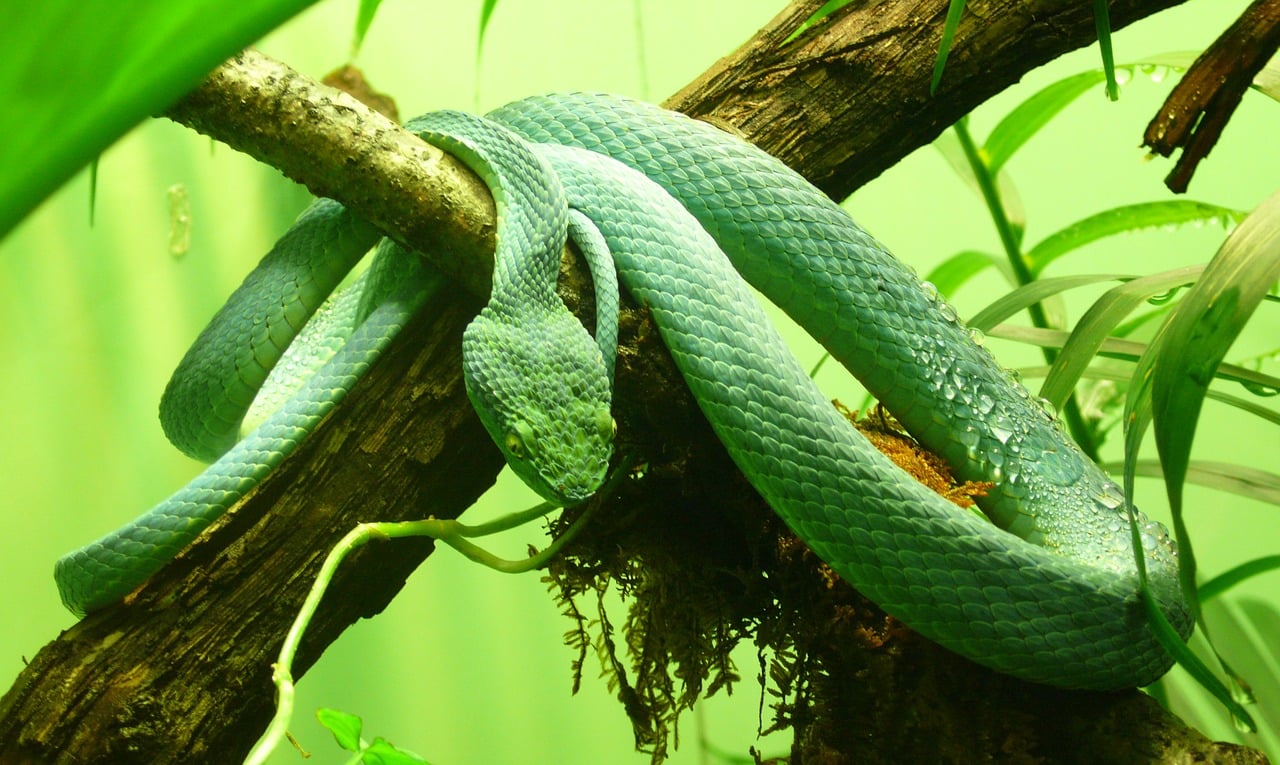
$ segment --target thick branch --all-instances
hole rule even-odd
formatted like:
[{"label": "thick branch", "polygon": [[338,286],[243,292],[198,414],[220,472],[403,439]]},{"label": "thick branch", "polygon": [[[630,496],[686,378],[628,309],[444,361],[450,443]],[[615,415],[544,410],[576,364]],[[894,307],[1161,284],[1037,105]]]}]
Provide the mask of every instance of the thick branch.
[{"label": "thick branch", "polygon": [[[125,603],[91,616],[41,650],[0,703],[0,762],[181,762],[231,759],[247,749],[265,723],[273,699],[267,676],[279,643],[326,550],[358,520],[456,516],[476,499],[500,468],[500,458],[475,419],[463,393],[458,361],[458,335],[478,304],[461,291],[417,320],[311,439],[231,514]],[[799,3],[671,102],[694,115],[713,115],[819,181],[830,194],[844,195],[935,135],[950,122],[1042,62],[1092,40],[1093,20],[1080,0],[1001,0],[962,23],[940,95],[929,99],[926,89],[947,0],[867,1],[852,5],[791,45],[779,44],[819,2]],[[474,291],[483,292],[493,212],[486,193],[464,170],[350,99],[306,82],[284,68],[248,53],[231,62],[170,112],[171,116],[278,167],[319,194],[334,196],[414,249],[460,253],[456,262],[441,264]],[[686,441],[702,419],[670,378],[670,364],[633,321],[620,377],[618,413],[630,446],[652,458],[652,473],[662,473],[665,443]],[[429,550],[429,545],[399,542],[375,545],[348,563],[312,627],[299,672],[354,619],[379,612]],[[706,484],[735,480],[721,449],[712,445],[695,454]],[[1111,5],[1117,28],[1178,0],[1121,0]]]},{"label": "thick branch", "polygon": [[[1092,3],[1012,0],[968,4],[971,10],[962,17],[938,92],[929,94],[932,69],[949,3],[936,0],[855,0],[794,41],[785,42],[795,28],[818,3],[793,4],[753,38],[665,102],[668,107],[730,126],[790,165],[833,198],[842,199],[920,146],[929,143],[968,111],[1020,80],[1027,72],[1069,51],[1095,42]],[[1184,0],[1114,0],[1108,4],[1114,30]]]},{"label": "thick branch", "polygon": [[170,108],[166,116],[271,165],[321,197],[336,198],[397,239],[424,252],[456,252],[456,258],[439,262],[440,269],[478,295],[487,295],[492,264],[494,207],[484,184],[461,163],[400,128],[397,124],[343,92],[320,84],[280,63],[253,51],[246,51],[215,70],[206,82]]},{"label": "thick branch", "polygon": [[1195,170],[1212,149],[1254,78],[1275,54],[1280,44],[1280,0],[1256,0],[1194,63],[1173,89],[1160,110],[1147,127],[1143,144],[1165,158],[1181,147],[1182,153],[1164,183],[1174,193],[1184,193]]}]

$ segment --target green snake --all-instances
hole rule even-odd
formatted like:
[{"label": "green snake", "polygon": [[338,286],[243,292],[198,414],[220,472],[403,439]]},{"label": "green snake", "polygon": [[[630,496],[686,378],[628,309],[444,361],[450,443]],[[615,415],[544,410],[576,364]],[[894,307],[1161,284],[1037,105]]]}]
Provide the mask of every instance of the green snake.
[{"label": "green snake", "polygon": [[[568,218],[576,220],[574,240],[611,254],[619,280],[651,317],[705,416],[744,475],[788,525],[848,582],[910,627],[974,661],[1027,680],[1072,688],[1113,689],[1147,684],[1166,672],[1172,661],[1155,636],[1143,609],[1122,492],[1074,446],[1057,421],[976,342],[950,306],[824,195],[768,154],[707,124],[624,97],[576,93],[524,99],[481,118],[438,112],[408,126],[470,165],[492,188],[499,217],[493,296],[463,339],[467,391],[485,426],[516,472],[540,494],[567,504],[593,493],[607,471],[615,425],[609,414],[611,339],[592,339],[554,296],[557,257]],[[64,602],[79,613],[116,601],[152,573],[259,478],[332,407],[377,351],[440,282],[397,245],[383,243],[368,277],[336,298],[357,304],[349,340],[241,442],[234,442],[246,406],[294,332],[380,234],[334,203],[322,201],[301,218],[228,303],[175,374],[166,398],[191,453],[218,459],[210,470],[129,527],[59,561],[57,576]],[[778,305],[845,364],[921,443],[947,460],[959,478],[996,484],[980,503],[990,522],[958,508],[913,480],[881,455],[819,391],[766,319],[752,286]],[[1178,633],[1188,636],[1193,625],[1178,585],[1176,551],[1164,528],[1139,516],[1140,539],[1154,597]],[[302,294],[262,271],[304,272],[297,261],[325,261]],[[265,339],[246,355],[244,340],[225,340],[228,325],[246,323]],[[280,314],[283,304],[288,330],[257,319]]]}]

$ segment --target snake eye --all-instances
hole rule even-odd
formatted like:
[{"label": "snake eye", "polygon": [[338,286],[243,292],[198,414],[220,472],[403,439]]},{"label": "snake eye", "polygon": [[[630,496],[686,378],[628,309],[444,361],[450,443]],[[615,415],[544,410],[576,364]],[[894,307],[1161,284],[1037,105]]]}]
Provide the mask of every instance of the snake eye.
[{"label": "snake eye", "polygon": [[618,429],[616,421],[612,417],[608,409],[605,408],[597,410],[595,414],[595,426],[599,434],[611,440],[617,435]]},{"label": "snake eye", "polygon": [[510,456],[520,460],[524,460],[536,453],[536,444],[532,427],[526,422],[521,421],[513,424],[512,429],[508,431],[504,439],[505,450]]}]

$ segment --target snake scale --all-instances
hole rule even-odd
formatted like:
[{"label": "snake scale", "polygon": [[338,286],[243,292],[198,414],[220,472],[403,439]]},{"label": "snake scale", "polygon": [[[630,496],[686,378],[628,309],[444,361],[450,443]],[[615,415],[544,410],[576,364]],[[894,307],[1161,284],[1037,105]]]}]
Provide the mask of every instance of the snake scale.
[{"label": "snake scale", "polygon": [[[1072,688],[1111,689],[1149,684],[1172,664],[1144,616],[1121,491],[1070,442],[1058,423],[977,343],[945,302],[823,194],[766,153],[705,123],[627,98],[573,93],[523,99],[480,118],[447,111],[428,115],[406,126],[469,164],[492,188],[499,215],[493,296],[463,339],[464,371],[472,403],[511,467],[541,495],[568,504],[589,496],[606,476],[615,426],[609,412],[612,342],[607,326],[594,340],[554,296],[558,254],[571,218],[574,240],[595,252],[609,251],[620,282],[651,315],[702,411],[740,469],[774,510],[843,578],[918,632],[977,662],[1027,680]],[[321,200],[299,220],[214,319],[176,373],[161,407],[167,433],[188,453],[216,461],[203,475],[133,524],[59,561],[56,574],[65,604],[77,612],[99,608],[129,593],[261,477],[330,409],[396,330],[441,282],[399,246],[383,241],[367,275],[333,299],[321,337],[351,334],[345,344],[309,363],[278,411],[236,442],[245,409],[297,330],[381,234],[335,203]],[[852,372],[923,445],[945,458],[960,479],[995,483],[980,504],[991,521],[959,509],[910,478],[873,448],[820,393],[767,320],[752,287],[782,308]],[[1188,636],[1192,623],[1178,586],[1176,551],[1164,527],[1140,517],[1140,536],[1153,594],[1175,629]],[[597,293],[607,296],[609,269],[596,267]]]}]

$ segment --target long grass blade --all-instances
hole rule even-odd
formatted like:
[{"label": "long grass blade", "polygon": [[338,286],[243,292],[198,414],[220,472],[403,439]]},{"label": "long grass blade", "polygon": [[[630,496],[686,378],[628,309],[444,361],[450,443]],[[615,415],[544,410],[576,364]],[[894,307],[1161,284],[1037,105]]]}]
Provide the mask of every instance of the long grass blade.
[{"label": "long grass blade", "polygon": [[[1205,396],[1209,399],[1232,407],[1263,420],[1273,425],[1280,426],[1280,412],[1260,404],[1253,398],[1242,398],[1211,388]],[[1081,375],[1082,379],[1096,381],[1108,381],[1120,384],[1129,384],[1132,375],[1121,367],[1094,365],[1085,370]],[[1052,368],[1049,364],[1015,368],[1021,379],[1031,379],[1047,377]],[[1136,361],[1139,356],[1123,354],[1118,352],[1100,352],[1098,356]],[[1229,380],[1230,365],[1224,365],[1219,371],[1219,378],[1225,381]],[[1105,466],[1110,472],[1121,473],[1123,466],[1119,463],[1109,463]],[[1014,339],[1001,332],[991,335],[1005,339]]]},{"label": "long grass blade", "polygon": [[1280,555],[1270,555],[1251,560],[1238,565],[1215,577],[1206,581],[1198,587],[1202,602],[1208,601],[1224,593],[1236,585],[1254,576],[1280,569]]},{"label": "long grass blade", "polygon": [[480,53],[486,32],[493,13],[496,7],[497,0],[484,0],[481,8],[477,40],[477,60],[479,59]]},{"label": "long grass blade", "polygon": [[976,250],[966,250],[955,254],[934,268],[926,275],[925,280],[933,284],[940,294],[949,297],[954,295],[961,286],[988,268],[993,267],[1002,272],[1011,285],[1015,283],[1013,275],[1009,271],[1006,262],[995,254]]},{"label": "long grass blade", "polygon": [[965,5],[965,0],[951,0],[940,43],[938,53],[936,58],[930,85],[930,94],[935,94],[940,83],[959,22],[962,16]]},{"label": "long grass blade", "polygon": [[[1280,505],[1280,475],[1267,471],[1225,462],[1193,460],[1188,465],[1186,481],[1192,483],[1275,505]],[[1135,467],[1136,475],[1155,478],[1165,478],[1159,460],[1140,460]],[[1205,600],[1202,584],[1197,587],[1201,602]]]},{"label": "long grass blade", "polygon": [[1229,228],[1244,220],[1246,212],[1194,200],[1174,199],[1125,205],[1100,212],[1080,220],[1050,235],[1033,247],[1025,256],[1033,274],[1038,274],[1052,262],[1070,252],[1096,240],[1122,233],[1168,226],[1217,224]]},{"label": "long grass blade", "polygon": [[1145,303],[1150,297],[1193,282],[1203,270],[1203,265],[1184,268],[1131,280],[1107,291],[1094,302],[1072,329],[1070,337],[1057,358],[1040,391],[1040,396],[1059,406],[1070,396],[1084,369],[1089,366],[1103,342],[1111,337],[1116,326],[1135,309]]},{"label": "long grass blade", "polygon": [[101,154],[93,158],[89,166],[88,212],[88,224],[92,228],[95,222],[97,195],[98,179],[98,175],[100,164]]},{"label": "long grass blade", "polygon": [[793,41],[834,12],[849,4],[852,0],[828,0],[809,17],[804,21],[783,41],[784,45]]},{"label": "long grass blade", "polygon": [[[1148,621],[1161,643],[1175,660],[1206,690],[1228,709],[1237,722],[1256,731],[1256,723],[1223,682],[1193,653],[1172,628],[1151,593],[1138,523],[1133,503],[1139,453],[1143,438],[1152,421],[1152,380],[1154,373],[1154,354],[1146,353],[1141,357],[1126,399],[1124,417],[1124,449],[1123,478],[1125,505],[1129,518],[1135,565],[1139,575],[1140,589]],[[1200,609],[1194,586],[1194,553],[1188,540],[1185,549],[1180,549],[1180,576],[1187,601],[1197,623],[1201,622]],[[1184,540],[1186,528],[1174,523],[1180,545]],[[1193,573],[1189,590],[1187,568]],[[1202,634],[1208,640],[1208,634],[1201,623]],[[1219,655],[1218,662],[1225,670],[1226,666]]]},{"label": "long grass blade", "polygon": [[358,8],[353,40],[350,56],[352,60],[356,58],[382,0],[360,0]]},{"label": "long grass blade", "polygon": [[[1152,423],[1172,513],[1174,533],[1180,548],[1180,583],[1203,634],[1209,640],[1209,630],[1202,618],[1196,590],[1195,558],[1183,517],[1183,493],[1190,461],[1189,453],[1205,394],[1229,346],[1280,274],[1280,192],[1267,199],[1233,232],[1142,357],[1126,406],[1126,452],[1125,481],[1126,497],[1132,497],[1138,450],[1147,425]],[[1240,724],[1256,729],[1252,719],[1211,674],[1206,677],[1196,666],[1185,664],[1200,682],[1227,706]],[[1219,655],[1219,663],[1238,688],[1248,688]]]},{"label": "long grass blade", "polygon": [[[1034,94],[1014,108],[992,129],[983,146],[983,153],[992,172],[998,172],[1017,151],[1067,106],[1099,83],[1109,81],[1106,69],[1087,70],[1052,83]],[[1193,51],[1173,51],[1144,57],[1139,60],[1113,68],[1111,76],[1117,83],[1120,75],[1146,74],[1154,81],[1160,81],[1170,72],[1180,73],[1189,68],[1199,54]],[[1280,100],[1280,62],[1272,61],[1256,76],[1252,88],[1276,100]]]},{"label": "long grass blade", "polygon": [[1119,97],[1119,88],[1116,76],[1110,29],[1109,12],[1106,0],[1094,0],[1094,9],[1095,23],[1106,79],[1106,93],[1109,100],[1116,101]]},{"label": "long grass blade", "polygon": [[1032,137],[1058,113],[1078,97],[1106,78],[1101,70],[1090,70],[1062,79],[1042,89],[1010,111],[991,131],[984,145],[984,151],[992,171],[998,171],[1026,141]]},{"label": "long grass blade", "polygon": [[[1070,332],[1064,330],[1036,328],[1002,323],[982,331],[990,337],[1010,340],[1040,347],[1062,349],[1070,336]],[[1223,363],[1217,369],[1215,375],[1220,381],[1238,383],[1248,391],[1270,390],[1280,385],[1280,378],[1237,365]],[[1104,340],[1098,350],[1098,356],[1133,362],[1138,362],[1151,346],[1141,342],[1111,337]]]},{"label": "long grass blade", "polygon": [[1157,449],[1166,474],[1166,486],[1176,526],[1182,509],[1182,490],[1199,413],[1206,390],[1228,349],[1280,275],[1280,193],[1274,194],[1248,216],[1228,239],[1182,301],[1161,334],[1156,349],[1152,387],[1153,422]]},{"label": "long grass blade", "polygon": [[1132,276],[1120,274],[1082,274],[1040,279],[1012,290],[990,304],[966,321],[969,326],[984,332],[989,332],[998,324],[1033,304],[1072,289],[1109,281],[1133,279]]}]

